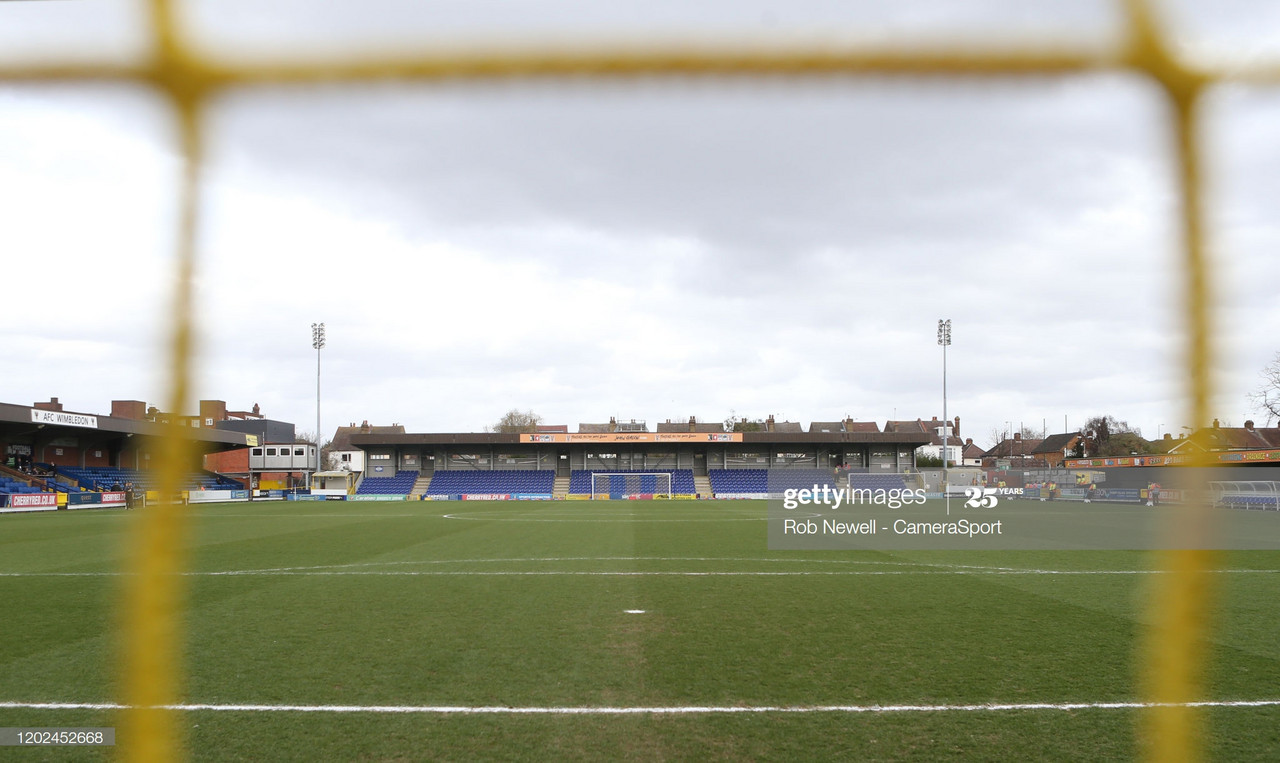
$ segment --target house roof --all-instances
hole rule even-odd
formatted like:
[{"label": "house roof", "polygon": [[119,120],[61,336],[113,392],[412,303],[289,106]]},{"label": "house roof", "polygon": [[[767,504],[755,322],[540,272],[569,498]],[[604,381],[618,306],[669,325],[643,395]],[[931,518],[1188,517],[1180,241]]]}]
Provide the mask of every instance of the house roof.
[{"label": "house roof", "polygon": [[846,431],[843,421],[828,421],[824,422],[814,421],[809,424],[809,432],[817,433],[826,432],[833,433]]},{"label": "house roof", "polygon": [[[808,431],[812,433],[836,432],[878,433],[882,431],[876,421],[855,421],[847,419],[840,421],[817,421],[811,422]],[[915,432],[921,430],[909,430]],[[887,429],[883,431],[891,431]]]},{"label": "house roof", "polygon": [[1021,439],[1005,438],[984,453],[985,457],[1005,458],[1023,456],[1030,456],[1035,453],[1044,440],[1036,438]]},{"label": "house roof", "polygon": [[1268,449],[1280,447],[1280,428],[1220,427],[1206,427],[1195,432],[1170,450],[1184,449],[1188,445],[1206,450],[1237,450]]},{"label": "house roof", "polygon": [[1048,454],[1052,453],[1061,454],[1063,450],[1071,447],[1080,435],[1079,431],[1059,434],[1051,435],[1040,441],[1039,445],[1030,452],[1033,454]]},{"label": "house roof", "polygon": [[930,428],[920,419],[914,420],[893,420],[887,421],[884,430],[885,432],[922,433],[926,433],[930,432]]},{"label": "house roof", "polygon": [[725,432],[724,424],[720,422],[706,422],[694,421],[692,425],[687,421],[667,421],[656,424],[656,432],[679,433],[689,432],[702,433],[708,433]]},{"label": "house roof", "polygon": [[405,434],[404,425],[376,426],[369,425],[366,420],[361,425],[341,426],[336,429],[330,448],[337,451],[347,451],[354,450],[351,441],[351,436],[359,434],[375,434],[379,435],[396,434]]}]

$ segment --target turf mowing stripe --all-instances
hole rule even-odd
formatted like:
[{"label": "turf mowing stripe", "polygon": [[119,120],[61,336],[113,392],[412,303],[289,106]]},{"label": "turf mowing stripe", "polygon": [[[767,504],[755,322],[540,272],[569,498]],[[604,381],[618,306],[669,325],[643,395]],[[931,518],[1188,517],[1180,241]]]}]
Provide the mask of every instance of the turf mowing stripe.
[{"label": "turf mowing stripe", "polygon": [[[149,708],[188,712],[283,712],[357,714],[499,714],[522,715],[622,715],[737,714],[773,713],[789,714],[820,713],[881,714],[900,713],[991,712],[1051,710],[1055,711],[1172,708],[1250,708],[1280,706],[1280,699],[1261,700],[1210,700],[1180,703],[1126,702],[1002,703],[939,705],[832,705],[810,706],[655,706],[623,707],[610,706],[590,707],[484,706],[304,705],[226,704],[187,703]],[[116,703],[43,702],[0,702],[0,709],[53,710],[123,710],[132,708]]]}]

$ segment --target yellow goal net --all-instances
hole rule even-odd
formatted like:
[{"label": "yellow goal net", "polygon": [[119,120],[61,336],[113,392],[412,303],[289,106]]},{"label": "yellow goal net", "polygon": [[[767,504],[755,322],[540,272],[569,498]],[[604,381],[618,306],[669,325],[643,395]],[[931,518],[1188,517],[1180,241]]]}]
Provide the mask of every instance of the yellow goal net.
[{"label": "yellow goal net", "polygon": [[[1141,0],[1122,0],[1126,33],[1107,47],[1056,48],[933,44],[926,48],[851,44],[822,47],[723,43],[608,47],[455,49],[446,53],[386,54],[376,51],[292,57],[241,64],[204,55],[182,32],[177,2],[152,0],[148,3],[150,54],[128,64],[85,64],[78,61],[0,64],[0,82],[29,85],[96,82],[144,85],[165,101],[174,115],[185,160],[171,297],[172,310],[165,371],[168,411],[187,410],[192,380],[193,291],[200,264],[195,240],[202,210],[200,177],[205,143],[204,113],[214,97],[248,88],[328,83],[526,80],[571,76],[608,80],[626,78],[874,76],[1022,78],[1124,71],[1155,84],[1167,102],[1180,212],[1180,259],[1173,268],[1181,273],[1180,312],[1185,318],[1182,370],[1185,416],[1196,429],[1209,421],[1215,336],[1211,320],[1213,266],[1206,248],[1200,109],[1206,90],[1227,80],[1273,85],[1280,79],[1280,69],[1205,70],[1180,61],[1152,8]],[[126,609],[126,658],[122,669],[123,705],[129,708],[123,722],[133,743],[121,749],[129,758],[144,761],[174,759],[182,750],[172,707],[180,697],[181,589],[183,515],[177,506],[156,506],[140,524]],[[1192,703],[1201,697],[1202,645],[1208,624],[1210,555],[1196,550],[1167,552],[1144,649],[1148,753],[1159,760],[1196,757],[1201,729]],[[162,456],[161,494],[175,493],[188,444],[175,433]]]}]

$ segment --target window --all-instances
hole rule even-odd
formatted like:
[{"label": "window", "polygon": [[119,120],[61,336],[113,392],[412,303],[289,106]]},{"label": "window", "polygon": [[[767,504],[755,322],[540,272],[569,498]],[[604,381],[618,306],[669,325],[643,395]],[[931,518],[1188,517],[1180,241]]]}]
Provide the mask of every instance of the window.
[{"label": "window", "polygon": [[277,456],[277,448],[266,448],[266,456]]},{"label": "window", "polygon": [[251,452],[251,456],[261,457],[263,454],[263,448],[253,448]]},{"label": "window", "polygon": [[351,454],[347,453],[342,453],[341,456],[341,461],[346,462],[348,462],[352,459],[350,458]]},{"label": "window", "polygon": [[304,456],[305,452],[304,448],[298,447],[300,448],[295,448],[293,456]]}]

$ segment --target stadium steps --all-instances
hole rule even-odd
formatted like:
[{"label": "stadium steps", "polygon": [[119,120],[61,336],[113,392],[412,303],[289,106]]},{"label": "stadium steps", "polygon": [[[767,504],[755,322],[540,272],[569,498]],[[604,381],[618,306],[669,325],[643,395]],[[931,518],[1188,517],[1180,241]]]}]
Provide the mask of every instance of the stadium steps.
[{"label": "stadium steps", "polygon": [[694,475],[694,481],[696,492],[699,498],[704,499],[714,498],[709,476],[700,476]]},{"label": "stadium steps", "polygon": [[554,499],[565,499],[569,493],[571,476],[565,476],[559,476],[555,477],[552,494]]},{"label": "stadium steps", "polygon": [[420,474],[409,494],[410,500],[416,500],[426,493],[431,482],[432,474],[428,473],[420,473]]}]

